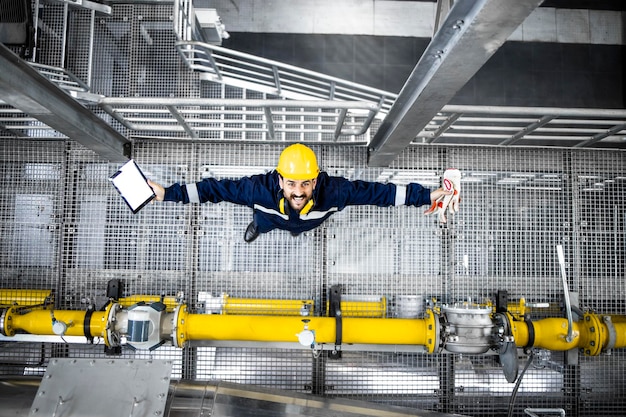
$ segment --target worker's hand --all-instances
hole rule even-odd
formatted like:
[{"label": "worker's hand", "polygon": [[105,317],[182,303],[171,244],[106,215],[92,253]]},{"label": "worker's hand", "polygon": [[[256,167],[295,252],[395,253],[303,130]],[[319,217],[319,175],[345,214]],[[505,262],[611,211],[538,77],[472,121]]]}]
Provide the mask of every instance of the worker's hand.
[{"label": "worker's hand", "polygon": [[460,192],[461,188],[460,184],[461,176],[461,172],[457,169],[449,169],[445,171],[442,181],[443,187],[432,192],[431,193],[431,201],[432,203],[429,209],[425,211],[425,214],[431,214],[438,210],[438,218],[441,223],[446,223],[447,219],[445,213],[447,209],[452,214],[458,212],[460,200]]},{"label": "worker's hand", "polygon": [[439,188],[433,191],[432,191],[430,195],[431,203],[430,207],[424,212],[425,215],[429,215],[435,212],[440,209],[443,205],[443,201],[445,197],[454,195],[452,191],[448,191],[443,188]]},{"label": "worker's hand", "polygon": [[430,196],[431,202],[431,204],[435,204],[438,201],[442,199],[446,196],[448,195],[452,195],[454,193],[451,191],[446,190],[443,188],[439,188],[431,192]]},{"label": "worker's hand", "polygon": [[164,199],[165,194],[165,190],[161,185],[150,180],[147,181],[149,185],[153,190],[156,195],[156,201],[163,201]]}]

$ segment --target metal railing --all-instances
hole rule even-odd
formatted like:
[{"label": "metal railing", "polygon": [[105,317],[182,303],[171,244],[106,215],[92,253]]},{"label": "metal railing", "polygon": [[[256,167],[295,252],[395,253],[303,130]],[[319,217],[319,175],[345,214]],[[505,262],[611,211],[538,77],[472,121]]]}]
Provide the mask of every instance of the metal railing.
[{"label": "metal railing", "polygon": [[175,16],[174,31],[179,40],[176,44],[177,50],[189,68],[202,73],[206,79],[246,89],[258,91],[281,98],[297,100],[318,100],[362,101],[375,104],[379,107],[382,119],[398,96],[395,94],[290,65],[198,41],[200,37],[192,2],[188,0],[175,0],[174,11]]},{"label": "metal railing", "polygon": [[415,143],[459,144],[508,145],[535,146],[589,147],[612,144],[623,144],[626,139],[626,109],[598,109],[531,107],[481,106],[447,105],[438,113],[416,137]]},{"label": "metal railing", "polygon": [[396,98],[396,94],[380,90],[290,65],[213,45],[195,41],[180,41],[175,44],[177,50],[190,69],[201,72],[206,79],[242,88],[258,91],[285,99],[305,100],[361,101],[374,104],[379,107],[383,119]]},{"label": "metal railing", "polygon": [[[158,137],[187,138],[198,140],[281,140],[321,141],[332,142],[348,136],[348,141],[357,141],[357,137],[366,134],[379,108],[371,103],[361,102],[269,100],[226,99],[162,98],[104,98],[98,103],[102,108],[136,136],[147,137]],[[367,144],[367,137],[363,142]]]},{"label": "metal railing", "polygon": [[85,93],[89,92],[90,88],[88,85],[71,72],[63,68],[46,65],[32,62],[28,63],[42,75],[62,89],[68,92],[78,92]]}]

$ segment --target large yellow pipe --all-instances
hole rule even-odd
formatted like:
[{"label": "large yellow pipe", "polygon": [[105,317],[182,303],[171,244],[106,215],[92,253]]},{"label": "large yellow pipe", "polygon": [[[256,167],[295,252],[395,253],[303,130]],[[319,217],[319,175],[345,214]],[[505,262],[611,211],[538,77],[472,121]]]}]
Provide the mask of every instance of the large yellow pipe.
[{"label": "large yellow pipe", "polygon": [[[178,307],[177,313],[167,313],[162,322],[175,321],[175,345],[182,346],[189,340],[231,340],[269,342],[298,342],[298,335],[306,326],[315,333],[317,344],[334,344],[336,339],[336,318],[326,317],[223,315],[189,314],[185,305]],[[568,323],[565,318],[548,318],[530,322],[516,321],[508,314],[513,337],[518,348],[530,346],[556,351],[562,351],[578,348],[583,349],[585,354],[593,356],[607,348],[626,349],[626,318],[622,316],[603,316],[586,313],[582,320],[572,323],[572,341],[567,341]],[[436,321],[439,317],[429,310],[424,319],[342,318],[342,343],[348,344],[417,345],[425,346],[427,351],[433,353],[438,344]],[[12,306],[4,312],[4,331],[7,336],[12,336],[17,332],[22,331],[37,335],[54,335],[51,310],[33,310],[22,314],[19,306]],[[53,310],[54,319],[67,324],[66,336],[85,336],[84,325],[88,311]],[[89,320],[89,331],[91,336],[105,338],[105,344],[109,344],[107,329],[109,322],[120,310],[113,311],[111,305],[104,311],[93,311]]]},{"label": "large yellow pipe", "polygon": [[[188,340],[239,340],[269,342],[298,342],[297,334],[303,330],[304,325],[300,317],[268,316],[234,316],[190,314],[187,319],[186,331]],[[344,318],[342,326],[342,339],[344,343],[398,344],[409,345],[425,345],[425,321],[420,319],[396,319],[392,320],[360,318]],[[317,343],[334,343],[336,336],[336,319],[326,317],[313,317],[309,319],[308,328],[315,331]]]},{"label": "large yellow pipe", "polygon": [[578,345],[581,341],[578,323],[573,322],[573,338],[570,343],[566,339],[568,332],[568,323],[567,319],[559,318],[547,318],[531,322],[511,321],[511,329],[515,342],[518,347],[525,347],[529,346],[558,351],[563,351],[578,347]]},{"label": "large yellow pipe", "polygon": [[[14,309],[10,309],[7,313],[5,321],[5,332],[10,336],[14,335],[16,331],[24,331],[31,334],[40,335],[54,335],[52,318],[50,310],[33,310],[24,314],[19,314]],[[85,336],[84,326],[85,318],[88,312],[84,311],[53,310],[53,315],[55,319],[64,323],[67,325],[67,330],[63,335],[74,336]],[[106,318],[107,312],[96,311],[92,313],[89,325],[91,336],[98,337],[104,336],[106,325]]]},{"label": "large yellow pipe", "polygon": [[[176,344],[182,347],[187,340],[230,340],[272,342],[298,342],[297,334],[304,329],[306,319],[309,330],[315,331],[317,343],[332,344],[336,342],[336,319],[328,317],[261,316],[188,314],[186,306],[181,306],[177,316],[176,331]],[[342,343],[420,345],[425,346],[429,352],[433,352],[437,344],[437,339],[434,314],[430,313],[423,319],[342,318]],[[54,335],[50,310],[33,310],[21,315],[13,308],[6,313],[6,334],[12,337],[18,330],[37,335]],[[54,310],[53,315],[56,320],[64,322],[68,327],[64,335],[73,336],[85,336],[84,324],[87,311]],[[92,336],[104,337],[107,344],[107,326],[108,318],[111,313],[110,308],[105,311],[92,312],[89,329]]]},{"label": "large yellow pipe", "polygon": [[[304,330],[305,322],[308,329],[315,332],[315,341],[320,344],[334,344],[336,340],[336,318],[327,317],[246,316],[188,314],[184,305],[179,313],[177,323],[176,342],[178,346],[183,346],[186,341],[195,340],[229,340],[271,342],[298,342],[297,334]],[[426,319],[342,318],[342,343],[351,344],[382,344],[421,345],[426,347],[429,352],[433,352],[437,344],[434,314],[430,313]]]},{"label": "large yellow pipe", "polygon": [[[620,316],[608,316],[610,317],[616,332],[616,344],[615,342],[616,347],[621,346],[621,347],[626,346],[626,317]],[[604,345],[606,345],[608,340],[608,334],[605,334],[605,340]]]},{"label": "large yellow pipe", "polygon": [[556,351],[564,351],[576,348],[582,349],[586,355],[598,355],[601,351],[609,346],[610,333],[608,325],[612,325],[614,329],[614,343],[612,348],[626,348],[626,322],[622,316],[611,316],[613,324],[607,323],[596,314],[586,313],[581,320],[572,323],[572,340],[567,342],[568,328],[568,321],[564,318],[548,318],[530,322],[514,321],[510,315],[508,316],[513,336],[518,347],[525,347],[529,346]]}]

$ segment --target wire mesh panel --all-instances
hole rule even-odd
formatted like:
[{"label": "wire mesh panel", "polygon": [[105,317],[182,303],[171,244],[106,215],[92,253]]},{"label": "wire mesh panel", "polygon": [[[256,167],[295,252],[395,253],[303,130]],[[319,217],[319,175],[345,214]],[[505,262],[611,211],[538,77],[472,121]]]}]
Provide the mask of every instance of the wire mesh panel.
[{"label": "wire mesh panel", "polygon": [[302,351],[287,351],[280,349],[239,348],[228,348],[202,347],[198,349],[196,371],[198,380],[213,380],[226,381],[244,384],[260,385],[278,389],[285,389],[303,392],[310,392],[312,377],[312,365],[310,352]]},{"label": "wire mesh panel", "polygon": [[[523,296],[528,306],[524,316],[532,320],[564,316],[562,283],[555,246],[562,245],[565,253],[567,282],[581,309],[605,315],[624,314],[623,152],[428,146],[407,149],[390,168],[367,168],[367,150],[358,147],[314,145],[322,169],[333,175],[362,180],[398,183],[418,182],[430,188],[438,187],[443,169],[453,165],[463,171],[461,210],[444,225],[415,207],[350,207],[336,214],[319,228],[296,236],[281,230],[271,231],[250,244],[243,242],[243,232],[252,218],[252,209],[227,203],[187,204],[151,203],[134,216],[107,180],[118,168],[72,142],[0,142],[2,197],[2,288],[56,290],[56,309],[82,309],[107,303],[106,284],[113,279],[124,281],[124,296],[139,294],[173,296],[186,300],[195,314],[223,313],[229,302],[264,299],[270,303],[248,314],[284,314],[284,300],[313,300],[315,315],[327,315],[329,287],[341,284],[343,301],[364,301],[360,316],[420,319],[433,303],[492,303],[496,290],[506,290],[514,306]],[[626,409],[623,351],[595,357],[536,348],[518,387],[505,379],[497,351],[480,354],[398,352],[346,349],[336,361],[323,352],[277,346],[246,345],[235,340],[223,345],[210,344],[181,349],[165,345],[153,351],[121,351],[126,358],[167,358],[175,361],[175,377],[225,380],[311,393],[476,416],[523,415],[525,408],[563,408],[568,415],[591,416],[599,409],[607,415],[622,415]],[[272,171],[284,146],[277,144],[220,144],[135,140],[132,155],[148,177],[161,184],[192,183],[206,178],[227,179]],[[103,345],[80,345],[48,342],[20,344],[4,341],[0,353],[0,373],[41,375],[50,357],[102,357]],[[520,349],[518,367],[522,371],[529,356]]]},{"label": "wire mesh panel", "polygon": [[[167,343],[152,350],[121,349],[120,356],[130,359],[172,359],[174,378],[226,381],[452,413],[476,416],[525,416],[525,408],[563,410],[567,416],[626,416],[625,350],[608,348],[593,357],[589,348],[563,351],[565,320],[550,328],[555,340],[552,349],[516,349],[516,382],[507,381],[505,356],[492,344],[481,353],[452,351],[445,306],[478,306],[491,312],[501,291],[507,291],[507,312],[519,311],[518,326],[565,316],[563,278],[572,293],[578,331],[596,333],[580,314],[598,313],[602,323],[623,323],[626,312],[625,153],[613,150],[417,145],[404,150],[388,168],[368,168],[367,135],[337,137],[325,130],[334,119],[320,109],[274,109],[270,117],[260,108],[181,106],[178,116],[188,117],[186,132],[169,108],[166,116],[159,106],[129,107],[127,116],[138,122],[149,117],[157,127],[154,132],[133,131],[109,114],[94,110],[115,127],[133,135],[132,155],[147,177],[162,185],[237,178],[272,171],[285,144],[303,141],[313,145],[322,170],[335,177],[404,185],[413,182],[438,189],[444,169],[454,167],[463,171],[461,211],[444,224],[415,207],[352,206],[334,215],[317,229],[294,236],[287,231],[274,230],[247,244],[242,238],[253,212],[251,208],[229,204],[150,203],[134,216],[107,179],[120,167],[67,140],[37,141],[26,138],[51,137],[36,120],[3,108],[4,139],[0,143],[0,295],[0,315],[14,305],[51,303],[50,327],[56,310],[100,310],[110,302],[106,284],[114,280],[122,281],[122,296],[143,295],[170,297],[187,304],[192,314],[323,316],[329,316],[331,288],[340,288],[342,301],[359,305],[344,316],[421,320],[436,313],[439,333],[432,354],[420,346],[348,346],[338,355],[294,344],[203,341],[180,350]],[[114,4],[110,17],[64,3],[43,2],[41,6],[37,63],[70,69],[96,93],[110,97],[260,100],[278,98],[274,95],[204,80],[186,67],[176,51],[171,2]],[[51,357],[105,357],[103,342],[82,343],[57,337],[24,343],[0,336],[0,375],[42,375]],[[493,134],[474,135],[488,119],[457,119],[467,125],[462,136],[493,143]],[[541,130],[540,123],[517,119],[513,124]],[[565,251],[563,271],[556,256],[558,245]],[[489,341],[499,340],[496,328],[487,327]],[[614,344],[619,335],[609,334],[598,340]],[[274,124],[276,137],[269,135],[268,120]],[[311,302],[312,310],[293,308]],[[170,124],[180,131],[157,128]],[[201,134],[193,129],[211,125]]]},{"label": "wire mesh panel", "polygon": [[91,59],[94,46],[94,31],[96,16],[95,11],[79,9],[71,9],[68,18],[68,23],[72,30],[68,32],[68,51],[67,64],[63,63],[66,68],[84,82],[89,83],[93,68]]},{"label": "wire mesh panel", "polygon": [[36,142],[0,141],[0,168],[2,173],[0,179],[3,191],[0,201],[0,216],[2,227],[2,233],[0,257],[1,262],[3,287],[30,289],[56,289],[59,275],[59,242],[61,231],[59,214],[63,209],[63,200],[65,173],[65,142],[49,142],[44,144]]},{"label": "wire mesh panel", "polygon": [[472,148],[447,152],[448,165],[458,167],[464,172],[463,188],[464,200],[464,209],[454,220],[455,245],[453,257],[454,273],[451,290],[452,295],[459,297],[463,291],[483,297],[496,289],[505,289],[517,297],[538,296],[545,297],[562,292],[558,265],[556,246],[563,245],[566,253],[571,256],[572,227],[571,186],[565,169],[562,152],[534,149],[509,151],[495,148]]},{"label": "wire mesh panel", "polygon": [[46,23],[45,30],[38,30],[38,38],[36,41],[36,52],[35,61],[39,63],[57,67],[65,67],[65,55],[67,44],[67,34],[65,30],[67,23],[67,15],[69,7],[67,3],[60,3],[42,2],[38,11],[40,20]]},{"label": "wire mesh panel", "polygon": [[580,222],[576,225],[580,258],[575,260],[574,271],[579,270],[580,278],[579,283],[581,296],[586,304],[595,309],[623,314],[626,308],[624,301],[626,297],[625,264],[626,225],[625,206],[626,160],[623,153],[611,154],[600,152],[577,153],[572,154],[572,180],[576,186],[573,188],[575,209]]},{"label": "wire mesh panel", "polygon": [[438,393],[440,389],[439,367],[437,355],[425,355],[410,353],[352,352],[343,352],[341,360],[327,360],[324,384],[324,390],[329,397],[344,397],[365,400],[384,404],[425,409],[438,409]]},{"label": "wire mesh panel", "polygon": [[[617,416],[624,415],[624,411],[626,407],[626,388],[624,387],[625,359],[624,351],[615,351],[608,355],[597,358],[582,358],[580,366],[580,376],[581,382],[579,402],[577,404],[579,407],[580,415],[592,415]],[[610,398],[610,402],[606,400]]]}]

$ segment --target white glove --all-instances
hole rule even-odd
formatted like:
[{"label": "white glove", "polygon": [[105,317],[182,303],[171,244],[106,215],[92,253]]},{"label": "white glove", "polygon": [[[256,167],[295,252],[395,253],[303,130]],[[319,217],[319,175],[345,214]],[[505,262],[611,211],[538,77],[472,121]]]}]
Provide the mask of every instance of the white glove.
[{"label": "white glove", "polygon": [[442,181],[442,188],[447,191],[451,191],[453,194],[445,195],[436,200],[424,214],[430,214],[436,211],[438,212],[438,218],[441,223],[446,223],[447,219],[445,213],[447,209],[452,215],[459,211],[460,194],[461,188],[460,184],[461,178],[461,172],[457,169],[447,169],[444,173]]}]

